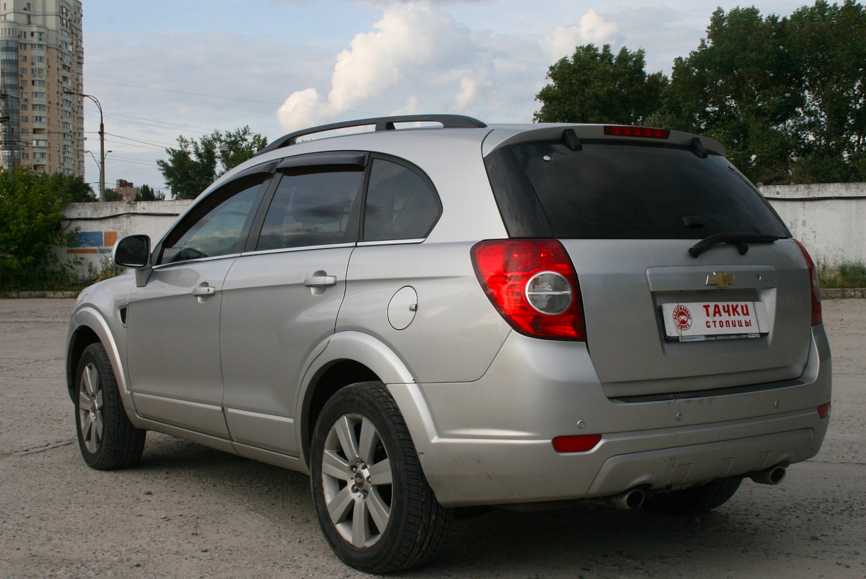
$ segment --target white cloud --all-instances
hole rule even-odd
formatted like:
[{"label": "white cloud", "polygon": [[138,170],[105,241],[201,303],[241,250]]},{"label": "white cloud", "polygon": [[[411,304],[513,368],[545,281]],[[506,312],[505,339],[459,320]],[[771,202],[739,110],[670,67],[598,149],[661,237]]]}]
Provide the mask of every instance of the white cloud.
[{"label": "white cloud", "polygon": [[[686,5],[680,0],[625,0],[604,4],[587,0],[549,0],[543,7],[521,0],[270,0],[265,10],[251,11],[247,4],[218,1],[219,8],[202,12],[195,2],[152,1],[143,13],[136,3],[90,0],[85,22],[85,91],[98,96],[105,110],[108,155],[107,182],[120,178],[157,185],[162,180],[152,160],[163,156],[162,146],[174,146],[178,134],[196,138],[214,129],[229,130],[246,125],[272,139],[285,130],[354,117],[399,114],[450,112],[472,115],[487,122],[528,122],[541,105],[533,99],[546,82],[548,66],[584,43],[646,48],[648,71],[669,70],[674,58],[696,48],[718,0],[697,0]],[[86,147],[98,151],[98,114],[93,104],[85,100]],[[760,0],[761,13],[791,14],[803,0]],[[88,181],[95,181],[96,167],[90,155],[86,155]]]},{"label": "white cloud", "polygon": [[590,43],[598,45],[609,44],[615,44],[618,38],[619,30],[616,24],[607,21],[595,10],[590,8],[581,17],[577,24],[558,26],[539,40],[539,44],[546,53],[552,63],[564,57],[571,56],[577,46]]},{"label": "white cloud", "polygon": [[486,68],[493,64],[482,57],[484,49],[472,40],[471,31],[443,11],[427,3],[409,2],[384,5],[382,18],[374,24],[375,31],[356,34],[348,48],[337,55],[327,96],[312,88],[297,91],[288,97],[277,112],[282,129],[289,130],[331,120],[346,112],[353,113],[359,108],[376,109],[383,114],[395,110],[416,112],[425,108],[463,111],[479,97],[480,89],[489,85]]},{"label": "white cloud", "polygon": [[584,43],[604,44],[616,41],[620,29],[590,8],[572,25],[558,26],[542,37],[495,34],[488,32],[475,33],[430,1],[378,3],[383,16],[373,25],[374,31],[357,33],[347,48],[336,55],[329,86],[310,86],[293,92],[280,107],[277,114],[281,129],[289,131],[351,117],[424,112],[448,112],[474,115],[492,121],[529,121],[535,107],[534,96],[544,84],[544,75],[550,63],[572,53],[577,45]]},{"label": "white cloud", "polygon": [[[285,59],[285,45],[268,39],[261,40],[224,32],[177,35],[151,32],[144,34],[91,34],[86,37],[85,91],[99,98],[104,110],[106,149],[111,151],[106,160],[106,181],[110,185],[120,178],[162,189],[163,178],[154,161],[165,156],[164,147],[177,147],[176,138],[180,135],[195,139],[214,130],[232,130],[246,125],[272,139],[280,134],[274,118],[274,110],[293,86],[327,81],[317,77],[333,63],[332,56],[305,46],[293,47],[293,59]],[[84,99],[86,149],[99,152],[99,116],[94,103]],[[97,182],[99,171],[92,156],[85,154],[87,182]]]},{"label": "white cloud", "polygon": [[455,97],[452,105],[452,109],[457,112],[465,110],[473,101],[478,94],[482,84],[480,80],[473,78],[471,73],[461,76],[460,81],[460,91]]},{"label": "white cloud", "polygon": [[619,31],[616,24],[608,22],[593,9],[591,8],[580,18],[580,33],[585,43],[593,43],[599,45],[612,42],[616,37]]},{"label": "white cloud", "polygon": [[390,115],[396,116],[399,115],[406,115],[419,114],[424,112],[420,105],[417,97],[412,96],[399,108],[391,111]]},{"label": "white cloud", "polygon": [[280,107],[276,113],[281,127],[288,131],[298,128],[312,126],[320,123],[322,118],[327,117],[330,111],[324,110],[323,100],[315,88],[309,88],[294,92]]},{"label": "white cloud", "polygon": [[573,54],[575,47],[581,44],[582,38],[579,25],[571,25],[569,26],[558,26],[547,35],[543,37],[539,40],[539,44],[546,53],[552,62]]},{"label": "white cloud", "polygon": [[[224,32],[206,34],[172,35],[153,34],[143,38],[125,38],[113,35],[88,37],[87,90],[99,96],[107,117],[123,114],[214,129],[229,130],[254,122],[263,116],[272,124],[274,103],[280,103],[291,86],[323,80],[317,77],[334,60],[306,47],[294,47],[292,60],[285,59],[285,47],[272,41],[259,41]],[[257,130],[268,129],[263,124]]]}]

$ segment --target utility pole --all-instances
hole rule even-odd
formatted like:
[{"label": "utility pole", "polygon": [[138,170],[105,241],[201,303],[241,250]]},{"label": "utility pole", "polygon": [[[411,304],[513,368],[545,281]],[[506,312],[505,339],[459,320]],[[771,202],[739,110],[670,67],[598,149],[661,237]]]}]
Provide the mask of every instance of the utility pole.
[{"label": "utility pole", "polygon": [[106,158],[105,145],[104,118],[101,104],[97,98],[91,95],[74,91],[65,87],[63,91],[66,94],[72,94],[91,99],[97,105],[100,115],[100,125],[99,129],[100,143],[100,161],[99,165],[100,175],[100,195],[99,202],[105,202],[105,159]]}]

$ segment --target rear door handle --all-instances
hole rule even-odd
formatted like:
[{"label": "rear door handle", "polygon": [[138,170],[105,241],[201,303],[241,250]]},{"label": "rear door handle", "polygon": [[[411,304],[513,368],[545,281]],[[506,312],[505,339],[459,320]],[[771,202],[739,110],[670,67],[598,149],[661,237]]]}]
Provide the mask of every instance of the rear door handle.
[{"label": "rear door handle", "polygon": [[214,295],[216,292],[216,288],[205,284],[202,284],[192,290],[192,295],[199,297],[205,297]]},{"label": "rear door handle", "polygon": [[305,287],[324,287],[336,285],[337,280],[336,276],[322,275],[315,275],[315,274],[305,279],[303,283]]}]

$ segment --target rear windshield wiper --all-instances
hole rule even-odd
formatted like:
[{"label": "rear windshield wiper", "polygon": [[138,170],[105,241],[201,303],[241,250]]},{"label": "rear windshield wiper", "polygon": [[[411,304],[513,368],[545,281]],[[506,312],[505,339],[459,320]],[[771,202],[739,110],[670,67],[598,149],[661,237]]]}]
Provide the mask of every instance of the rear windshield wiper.
[{"label": "rear windshield wiper", "polygon": [[775,235],[750,233],[721,233],[706,237],[689,249],[689,253],[693,258],[697,258],[703,253],[715,246],[724,243],[729,243],[735,245],[741,255],[745,255],[749,249],[748,243],[770,243],[783,238]]}]

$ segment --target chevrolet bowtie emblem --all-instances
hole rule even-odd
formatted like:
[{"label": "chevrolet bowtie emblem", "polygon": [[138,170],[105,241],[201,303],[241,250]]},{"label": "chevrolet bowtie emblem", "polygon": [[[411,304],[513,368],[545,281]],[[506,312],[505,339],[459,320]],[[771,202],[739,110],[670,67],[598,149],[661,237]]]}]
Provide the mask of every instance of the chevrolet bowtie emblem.
[{"label": "chevrolet bowtie emblem", "polygon": [[725,288],[729,285],[733,284],[735,280],[735,276],[726,274],[726,272],[713,272],[713,274],[707,276],[706,284],[707,286],[714,285],[721,289]]}]

